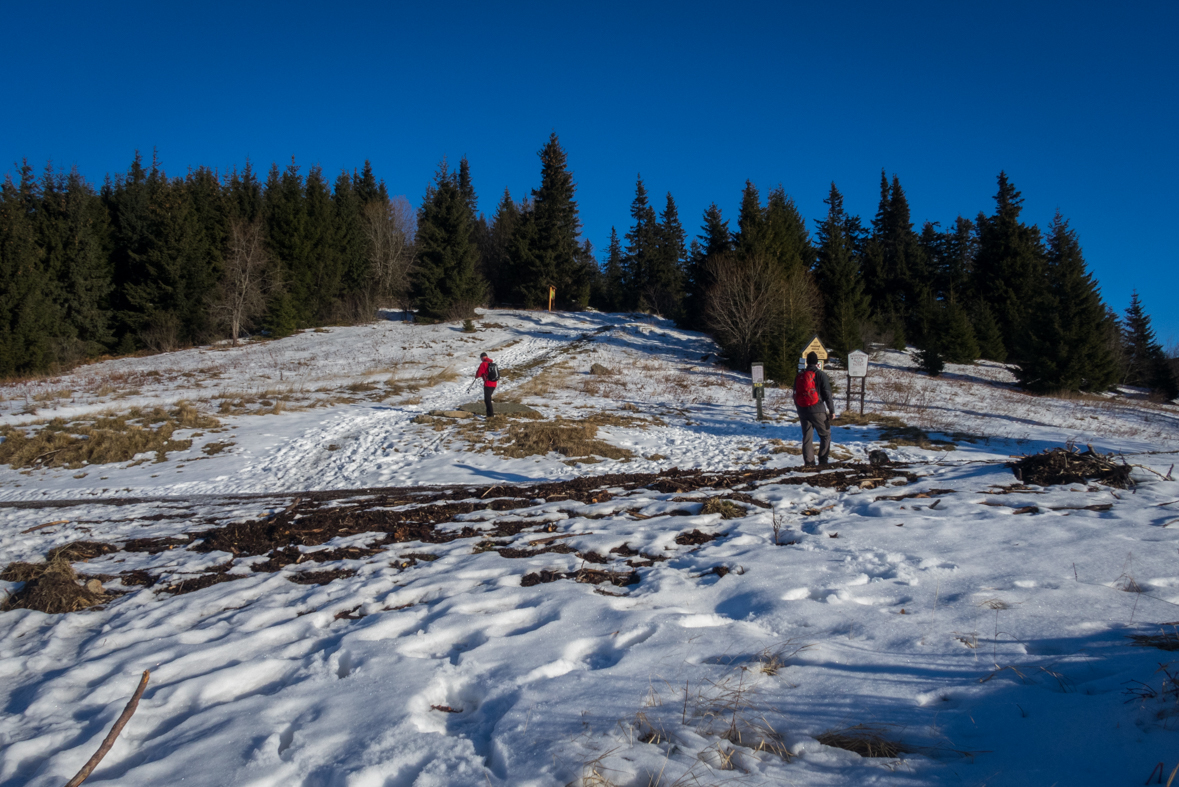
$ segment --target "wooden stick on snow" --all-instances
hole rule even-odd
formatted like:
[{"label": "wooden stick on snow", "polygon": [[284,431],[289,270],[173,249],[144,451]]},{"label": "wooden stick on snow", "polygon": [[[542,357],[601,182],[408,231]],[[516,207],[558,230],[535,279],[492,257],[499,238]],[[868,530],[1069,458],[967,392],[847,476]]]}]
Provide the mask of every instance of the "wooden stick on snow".
[{"label": "wooden stick on snow", "polygon": [[97,751],[75,776],[64,787],[79,787],[109,751],[121,731],[135,711],[150,678],[150,671],[145,670],[137,689]]}]

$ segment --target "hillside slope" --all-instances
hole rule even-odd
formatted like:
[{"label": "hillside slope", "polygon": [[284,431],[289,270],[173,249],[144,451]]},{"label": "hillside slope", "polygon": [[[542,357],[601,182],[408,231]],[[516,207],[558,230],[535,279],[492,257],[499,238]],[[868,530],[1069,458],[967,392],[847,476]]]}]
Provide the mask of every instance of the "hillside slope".
[{"label": "hillside slope", "polygon": [[[0,541],[5,561],[40,565],[49,552],[103,587],[78,603],[103,603],[68,615],[18,609],[0,613],[0,787],[63,784],[95,750],[146,668],[153,676],[136,714],[88,784],[314,785],[1129,784],[1175,756],[1178,702],[1167,650],[1135,645],[1179,645],[1177,541],[1179,484],[1166,479],[1179,447],[1179,410],[1134,396],[1058,398],[1023,395],[1001,365],[954,366],[939,380],[919,375],[904,352],[874,356],[864,419],[850,416],[835,431],[836,455],[846,462],[823,472],[803,471],[788,390],[768,390],[766,422],[755,422],[748,378],[722,368],[707,337],[630,315],[487,312],[477,333],[392,322],[302,334],[281,341],[106,361],[58,378],[23,382],[0,389],[7,446],[25,445],[29,467],[0,467]],[[1045,487],[1020,484],[1006,464],[1013,457],[1068,443],[1126,453],[1135,483],[1128,490],[1085,481]],[[496,399],[524,404],[540,417],[457,418],[443,414],[479,398],[468,386],[481,349],[498,359],[505,381]],[[18,606],[34,586],[25,567],[0,586]],[[881,469],[864,463],[870,450],[884,447],[893,463]]]}]

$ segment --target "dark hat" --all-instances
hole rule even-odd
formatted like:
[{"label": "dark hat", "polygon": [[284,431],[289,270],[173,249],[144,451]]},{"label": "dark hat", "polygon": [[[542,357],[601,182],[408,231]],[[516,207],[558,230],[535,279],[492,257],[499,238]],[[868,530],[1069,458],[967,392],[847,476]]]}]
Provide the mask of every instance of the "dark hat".
[{"label": "dark hat", "polygon": [[816,354],[813,350],[806,355],[806,361],[808,365],[813,365],[817,364],[818,360],[817,352]]},{"label": "dark hat", "polygon": [[482,352],[481,354],[480,352],[480,358],[485,358],[489,357],[486,352]]}]

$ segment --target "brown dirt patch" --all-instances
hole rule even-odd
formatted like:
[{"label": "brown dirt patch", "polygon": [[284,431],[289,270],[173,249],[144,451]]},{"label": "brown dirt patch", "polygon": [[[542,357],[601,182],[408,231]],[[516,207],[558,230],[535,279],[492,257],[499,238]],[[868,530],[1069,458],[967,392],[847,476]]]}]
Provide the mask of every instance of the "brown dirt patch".
[{"label": "brown dirt patch", "polygon": [[705,533],[696,528],[691,531],[682,532],[674,538],[675,543],[682,546],[694,546],[708,543],[719,538],[727,537],[727,533]]},{"label": "brown dirt patch", "polygon": [[[290,565],[370,558],[396,542],[442,543],[474,537],[486,541],[486,549],[511,559],[547,553],[574,553],[570,547],[556,543],[525,548],[491,540],[511,538],[526,530],[554,531],[551,526],[525,519],[440,530],[439,525],[455,521],[457,516],[483,510],[504,511],[533,507],[537,500],[601,503],[627,491],[646,488],[665,493],[682,493],[700,490],[726,490],[725,498],[759,506],[766,505],[737,489],[752,490],[763,484],[802,484],[843,489],[900,477],[912,483],[917,477],[892,469],[850,464],[804,472],[762,469],[709,472],[676,469],[650,474],[614,474],[527,485],[498,485],[490,487],[388,488],[300,493],[285,509],[268,516],[165,538],[129,540],[124,545],[80,540],[55,549],[46,557],[67,564],[121,551],[156,553],[185,547],[203,553],[222,550],[236,557],[266,555],[268,560],[256,566],[254,571],[279,571]],[[249,575],[229,572],[231,560],[204,574],[163,580],[140,569],[100,578],[107,580],[119,579],[127,586],[153,587],[172,593],[186,593]],[[628,584],[638,581],[638,573],[585,568],[577,572],[548,572],[549,580],[572,578],[582,582]],[[604,556],[593,552],[577,553],[585,562],[602,566],[614,556],[625,559],[632,569],[668,559],[660,555],[641,554],[623,544]],[[376,539],[364,546],[302,551],[335,539],[364,533],[378,534]],[[351,569],[288,573],[293,582],[318,582],[351,575]],[[677,535],[676,544],[696,546],[724,536],[695,530]],[[437,557],[426,552],[406,553],[397,565],[405,568]],[[177,510],[173,518],[181,521],[187,513]],[[228,498],[235,503],[252,498]],[[95,599],[82,599],[87,606]]]},{"label": "brown dirt patch", "polygon": [[595,569],[583,568],[576,571],[568,572],[544,570],[527,574],[521,579],[521,586],[530,587],[563,579],[572,579],[577,582],[597,585],[607,583],[620,587],[636,584],[641,580],[637,571],[617,572]]}]

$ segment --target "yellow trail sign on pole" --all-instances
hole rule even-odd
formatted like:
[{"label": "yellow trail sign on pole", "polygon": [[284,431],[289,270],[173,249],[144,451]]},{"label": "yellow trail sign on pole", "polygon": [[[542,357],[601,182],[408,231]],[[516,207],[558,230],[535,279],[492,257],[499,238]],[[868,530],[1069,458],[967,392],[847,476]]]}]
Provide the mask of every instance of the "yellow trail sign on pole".
[{"label": "yellow trail sign on pole", "polygon": [[555,286],[549,286],[549,298],[548,311],[552,312],[552,307],[555,296],[556,290]]}]

